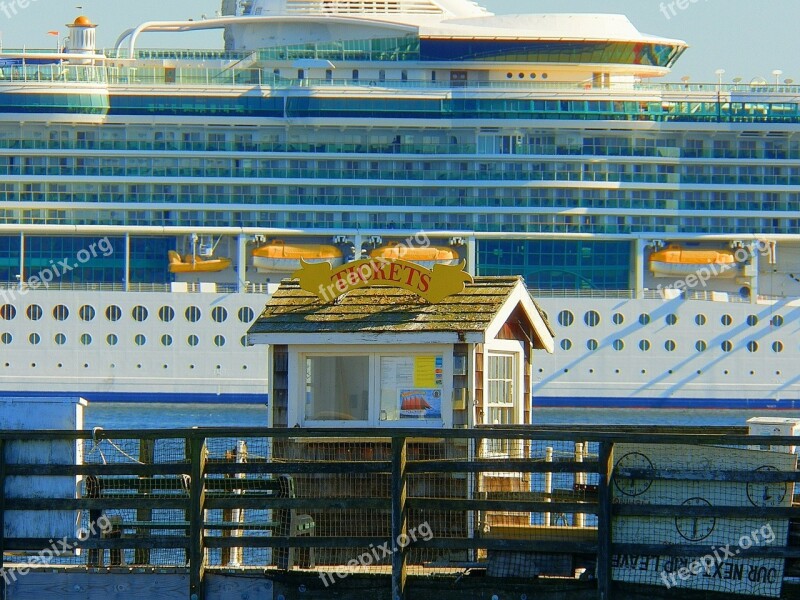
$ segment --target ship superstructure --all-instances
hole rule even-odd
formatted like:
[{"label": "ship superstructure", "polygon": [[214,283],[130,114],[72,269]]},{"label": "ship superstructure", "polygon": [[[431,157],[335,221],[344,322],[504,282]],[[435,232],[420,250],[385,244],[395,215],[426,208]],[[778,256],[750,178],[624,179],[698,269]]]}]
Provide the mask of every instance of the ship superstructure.
[{"label": "ship superstructure", "polygon": [[[758,81],[732,84],[658,84],[688,46],[683,42],[641,34],[625,17],[611,15],[496,15],[464,0],[258,0],[223,4],[222,17],[200,21],[144,23],[123,33],[113,50],[95,48],[95,24],[83,16],[70,25],[70,43],[63,53],[7,51],[0,58],[0,286],[0,389],[21,393],[79,393],[93,400],[266,401],[266,358],[262,350],[243,347],[244,334],[281,278],[290,276],[301,258],[339,262],[414,248],[421,260],[463,260],[478,275],[523,275],[556,330],[559,349],[534,372],[534,402],[540,405],[794,407],[799,401],[796,298],[800,297],[800,87]],[[160,33],[203,29],[224,31],[225,50],[149,49]]]}]

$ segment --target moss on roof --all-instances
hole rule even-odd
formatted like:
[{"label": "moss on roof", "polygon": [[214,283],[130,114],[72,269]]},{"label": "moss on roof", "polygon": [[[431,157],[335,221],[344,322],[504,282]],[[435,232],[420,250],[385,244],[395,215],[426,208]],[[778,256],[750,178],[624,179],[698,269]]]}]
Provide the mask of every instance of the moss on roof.
[{"label": "moss on roof", "polygon": [[[324,303],[315,295],[301,289],[297,280],[284,280],[250,330],[249,334],[270,333],[395,333],[424,331],[433,332],[456,332],[485,331],[515,288],[522,280],[518,277],[476,277],[473,283],[467,283],[463,291],[436,304],[431,304],[413,293],[390,287],[371,287],[353,290],[333,302]],[[538,305],[539,314],[546,319]]]}]

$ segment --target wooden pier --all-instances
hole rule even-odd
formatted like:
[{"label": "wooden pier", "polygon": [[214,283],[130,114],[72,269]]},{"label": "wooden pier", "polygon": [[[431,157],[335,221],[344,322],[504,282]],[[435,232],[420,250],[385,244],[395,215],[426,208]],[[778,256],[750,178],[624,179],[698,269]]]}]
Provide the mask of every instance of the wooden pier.
[{"label": "wooden pier", "polygon": [[[0,554],[3,558],[3,592],[6,600],[38,599],[50,594],[71,600],[157,597],[220,600],[248,598],[319,599],[380,598],[497,599],[529,597],[577,599],[800,597],[792,583],[800,557],[795,522],[800,523],[800,508],[794,505],[794,485],[800,478],[793,453],[766,451],[792,445],[792,438],[749,438],[743,429],[676,430],[655,428],[517,428],[468,430],[383,430],[217,429],[69,432],[0,431]],[[12,523],[29,513],[74,513],[76,530],[51,532],[48,537],[14,537]],[[34,461],[24,448],[49,441],[79,445],[83,464],[67,464],[57,456]],[[36,481],[54,477],[75,477],[77,494],[70,497],[45,496]],[[692,559],[709,556],[726,543],[734,553],[694,574]],[[657,462],[662,454],[670,455],[673,467]]]}]

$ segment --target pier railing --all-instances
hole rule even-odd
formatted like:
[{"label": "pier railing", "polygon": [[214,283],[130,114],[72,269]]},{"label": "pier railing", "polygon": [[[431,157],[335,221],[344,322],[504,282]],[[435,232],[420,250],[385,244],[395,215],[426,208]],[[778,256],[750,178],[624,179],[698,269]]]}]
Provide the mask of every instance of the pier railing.
[{"label": "pier railing", "polygon": [[[733,550],[724,574],[738,585],[778,585],[800,554],[793,544],[793,520],[800,518],[800,508],[793,507],[794,483],[800,480],[790,438],[748,438],[742,429],[683,430],[620,428],[611,432],[590,428],[519,428],[468,430],[387,430],[211,429],[71,432],[0,431],[0,521],[5,524],[0,536],[4,586],[24,586],[28,571],[82,568],[100,577],[141,567],[175,568],[186,574],[191,597],[216,598],[210,591],[214,574],[258,569],[265,574],[302,574],[310,598],[322,598],[348,576],[383,576],[386,598],[414,597],[427,576],[450,577],[456,591],[469,583],[464,573],[480,572],[502,585],[533,586],[535,578],[559,577],[564,584],[608,600],[615,586],[681,584],[695,562],[724,546]],[[83,464],[67,464],[67,459],[35,457],[29,447],[50,442],[75,443]],[[53,514],[67,515],[74,527],[33,533],[35,523]],[[74,478],[76,494],[47,493],[46,481]],[[701,589],[715,591],[713,573],[721,570],[715,559],[705,563]],[[72,551],[42,553],[55,548],[54,538]]]}]

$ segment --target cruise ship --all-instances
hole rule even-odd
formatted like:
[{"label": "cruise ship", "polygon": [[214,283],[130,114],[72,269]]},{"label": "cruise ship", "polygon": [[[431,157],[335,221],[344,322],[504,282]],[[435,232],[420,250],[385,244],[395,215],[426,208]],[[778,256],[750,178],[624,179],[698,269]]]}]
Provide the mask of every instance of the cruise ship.
[{"label": "cruise ship", "polygon": [[[622,15],[578,14],[496,15],[467,0],[225,0],[216,18],[182,22],[150,21],[122,32],[113,48],[99,49],[91,17],[78,16],[61,51],[4,50],[0,56],[0,391],[18,395],[78,394],[93,401],[267,403],[266,351],[247,345],[245,333],[281,280],[291,276],[302,260],[342,263],[368,256],[396,256],[401,248],[413,259],[431,263],[464,261],[475,275],[522,275],[557,333],[557,352],[538,357],[532,379],[534,404],[541,407],[800,408],[800,87],[760,79],[702,84],[662,82],[688,47],[685,42],[644,34]],[[210,50],[158,49],[159,34],[219,29],[221,47]]]}]

